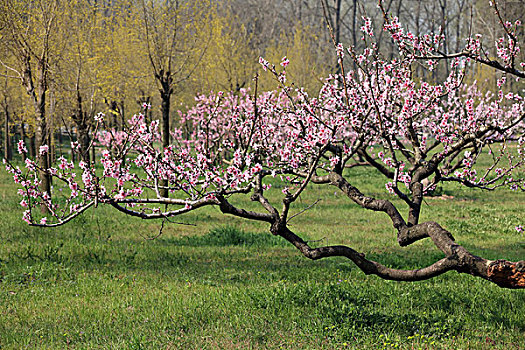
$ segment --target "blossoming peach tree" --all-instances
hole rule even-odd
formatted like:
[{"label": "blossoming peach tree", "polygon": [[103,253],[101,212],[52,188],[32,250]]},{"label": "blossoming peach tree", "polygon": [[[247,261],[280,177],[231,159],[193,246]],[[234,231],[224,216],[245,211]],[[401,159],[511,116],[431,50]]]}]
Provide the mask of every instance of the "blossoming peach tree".
[{"label": "blossoming peach tree", "polygon": [[[43,169],[33,160],[27,158],[24,170],[6,161],[7,167],[20,187],[21,205],[26,209],[22,218],[32,226],[53,227],[64,224],[96,205],[108,205],[126,214],[146,219],[164,219],[194,211],[206,206],[217,206],[225,214],[268,223],[270,232],[284,238],[308,258],[313,259],[341,256],[348,258],[367,274],[374,274],[386,279],[402,281],[417,281],[431,278],[452,270],[480,277],[507,288],[525,288],[525,261],[488,260],[474,255],[456,242],[448,230],[435,221],[419,222],[423,199],[440,183],[455,182],[471,188],[492,189],[505,186],[517,191],[525,191],[523,174],[525,159],[524,121],[525,117],[523,95],[505,90],[510,80],[524,78],[524,64],[519,62],[519,48],[516,31],[520,24],[500,21],[506,35],[496,42],[498,57],[492,58],[485,52],[479,36],[469,38],[463,51],[452,54],[442,52],[442,34],[416,36],[402,27],[396,18],[384,13],[384,28],[397,45],[399,55],[390,60],[383,57],[375,41],[371,21],[365,17],[362,32],[366,47],[361,51],[338,44],[336,49],[342,73],[328,77],[318,95],[310,96],[307,91],[286,83],[287,58],[276,67],[262,58],[260,62],[267,74],[273,74],[280,85],[277,90],[259,94],[246,89],[236,93],[214,93],[197,97],[195,106],[181,115],[178,124],[170,133],[174,143],[163,149],[160,145],[161,135],[158,121],[147,123],[141,113],[131,118],[125,132],[104,129],[103,114],[96,117],[97,128],[95,138],[102,149],[99,166],[81,161],[76,165],[61,156],[54,167]],[[402,247],[429,237],[445,257],[428,266],[413,270],[394,269],[368,259],[362,253],[343,245],[312,247],[289,228],[290,209],[311,183],[333,186],[363,209],[383,212],[397,233],[397,241]],[[407,204],[399,207],[390,200],[371,197],[353,185],[352,175],[344,169],[363,162],[376,169],[385,177],[386,190]],[[466,71],[477,64],[489,65],[499,72],[498,88],[493,92],[483,92],[474,84],[464,84]],[[429,83],[413,76],[416,63],[431,70],[442,64],[449,64],[450,74],[440,83]],[[233,194],[244,194],[260,205],[260,210],[248,210],[231,202]],[[39,172],[53,175],[55,193],[43,192],[40,187]],[[281,181],[282,194],[278,205],[268,200],[268,191],[272,183]],[[482,152],[488,153],[493,162],[484,168],[475,165]],[[345,54],[355,61],[355,69],[345,72],[343,61]],[[20,141],[17,151],[27,153],[24,143]],[[40,154],[48,152],[48,146],[41,146]],[[170,196],[163,195],[166,185]]]}]

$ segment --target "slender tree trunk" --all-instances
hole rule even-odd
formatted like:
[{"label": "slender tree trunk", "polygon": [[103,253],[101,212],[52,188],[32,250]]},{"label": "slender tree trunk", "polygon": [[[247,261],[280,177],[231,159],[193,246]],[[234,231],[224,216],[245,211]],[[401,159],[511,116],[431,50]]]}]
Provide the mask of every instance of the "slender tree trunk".
[{"label": "slender tree trunk", "polygon": [[[25,124],[22,122],[20,125],[20,137],[22,141],[27,142],[25,141],[26,137],[25,128]],[[26,154],[24,152],[22,155],[22,159],[25,163],[26,158]]]},{"label": "slender tree trunk", "polygon": [[[165,76],[161,71],[161,79],[159,79],[161,84],[161,98],[162,120],[162,147],[165,148],[169,146],[170,142],[170,99],[173,92],[171,85],[172,79],[170,72],[166,72]],[[168,184],[167,180],[162,180],[159,185],[166,188],[161,189],[160,192],[161,196],[168,197],[169,193],[167,188]]]},{"label": "slender tree trunk", "polygon": [[31,127],[30,125],[29,131],[28,129],[29,133],[28,140],[29,138],[28,145],[28,150],[29,156],[31,159],[35,159],[36,157],[36,138],[35,131],[34,127]]},{"label": "slender tree trunk", "polygon": [[82,160],[88,164],[90,164],[89,149],[89,145],[91,141],[89,135],[86,125],[82,125],[76,129],[78,129],[78,141],[80,145],[80,158],[82,158]]},{"label": "slender tree trunk", "polygon": [[170,96],[167,94],[163,94],[162,99],[162,122],[163,120],[162,131],[163,135],[162,136],[162,145],[164,148],[169,146],[170,142],[170,110],[169,112],[170,106]]},{"label": "slender tree trunk", "polygon": [[357,48],[357,23],[356,25],[357,19],[357,0],[353,0],[352,11],[352,43],[355,48]]},{"label": "slender tree trunk", "polygon": [[[45,91],[40,91],[40,97],[39,102],[37,108],[37,121],[35,137],[35,151],[39,164],[42,169],[46,169],[50,168],[48,154],[41,155],[39,151],[40,146],[48,145],[49,139],[48,135],[49,131],[46,118],[45,111]],[[51,193],[51,177],[48,173],[44,171],[40,171],[41,189],[44,192]]]},{"label": "slender tree trunk", "polygon": [[461,45],[461,41],[460,39],[461,35],[461,21],[463,17],[463,16],[459,15],[462,14],[464,10],[464,6],[466,5],[465,1],[461,0],[457,0],[457,12],[458,14],[456,24],[456,39],[455,37],[456,42],[455,51],[459,52]]},{"label": "slender tree trunk", "polygon": [[48,164],[50,165],[54,163],[55,159],[55,146],[54,135],[52,125],[48,125],[49,130],[48,134],[47,143],[49,147],[48,154],[47,152],[48,160]]},{"label": "slender tree trunk", "polygon": [[[71,151],[71,159],[74,164],[76,161],[76,154],[72,146]],[[70,137],[70,143],[71,145],[74,141],[73,134],[73,131]]]},{"label": "slender tree trunk", "polygon": [[340,42],[341,22],[341,0],[336,0],[335,17],[335,29],[334,27],[335,33],[335,39],[338,44]]},{"label": "slender tree trunk", "polygon": [[[357,0],[353,0],[352,15],[352,44],[355,50],[357,48]],[[356,70],[357,66],[355,61],[353,59],[352,61],[353,69]]]},{"label": "slender tree trunk", "polygon": [[12,150],[10,136],[10,125],[8,105],[4,105],[4,133],[5,131],[4,140],[4,156],[7,160],[11,160],[12,158]]},{"label": "slender tree trunk", "polygon": [[[396,46],[392,38],[390,41],[391,45],[391,49],[389,55],[389,60],[392,60],[394,57],[394,51],[396,50]],[[396,12],[396,17],[399,18],[400,18],[401,9],[402,5],[402,0],[399,0],[397,5]]]},{"label": "slender tree trunk", "polygon": [[61,128],[57,128],[57,134],[56,138],[58,145],[58,152],[60,155],[61,156],[63,155],[62,148],[63,143],[63,139],[62,135]]},{"label": "slender tree trunk", "polygon": [[[440,3],[442,22],[442,27],[443,33],[445,37],[443,44],[444,52],[448,54],[449,47],[448,43],[449,39],[448,29],[449,23],[447,16],[447,1],[445,0],[441,0]],[[446,72],[447,77],[449,74],[449,66],[450,65],[446,64],[444,65]]]},{"label": "slender tree trunk", "polygon": [[78,140],[80,148],[80,156],[82,160],[88,164],[90,164],[90,155],[89,150],[90,140],[88,127],[86,121],[86,116],[83,110],[82,105],[82,100],[81,95],[79,90],[77,88],[77,109],[76,114],[73,119],[76,125],[78,134]]},{"label": "slender tree trunk", "polygon": [[8,71],[6,67],[6,74],[4,90],[3,92],[4,96],[3,106],[4,108],[4,133],[5,131],[4,140],[4,155],[5,159],[10,160],[12,159],[12,152],[10,134],[9,106],[8,93],[8,80],[7,76]]},{"label": "slender tree trunk", "polygon": [[170,83],[166,80],[162,80],[161,98],[162,120],[162,145],[165,149],[170,143],[170,100],[172,91],[170,85]]},{"label": "slender tree trunk", "polygon": [[48,123],[48,144],[49,146],[48,161],[50,165],[54,163],[56,159],[55,125],[56,98],[53,91],[50,91],[50,103]]},{"label": "slender tree trunk", "polygon": [[[44,145],[49,145],[49,131],[48,122],[46,118],[46,95],[48,87],[47,82],[48,64],[47,57],[48,52],[46,46],[41,57],[37,59],[36,71],[31,64],[31,55],[25,50],[21,53],[24,55],[23,60],[24,70],[22,76],[22,82],[33,103],[36,121],[36,129],[30,140],[30,154],[33,159],[37,159],[40,168],[45,170],[39,171],[39,175],[41,183],[40,187],[42,191],[51,194],[51,175],[46,172],[49,167],[49,155],[45,154],[44,156],[40,155],[39,148]],[[33,78],[35,72],[37,73],[37,77]]]},{"label": "slender tree trunk", "polygon": [[125,115],[125,105],[123,100],[121,100],[119,106],[120,125],[120,130],[122,131],[124,130],[126,126]]}]

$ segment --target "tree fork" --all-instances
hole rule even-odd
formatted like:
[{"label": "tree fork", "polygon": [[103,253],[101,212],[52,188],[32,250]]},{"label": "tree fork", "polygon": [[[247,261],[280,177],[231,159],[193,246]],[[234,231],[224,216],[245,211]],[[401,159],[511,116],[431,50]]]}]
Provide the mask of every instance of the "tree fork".
[{"label": "tree fork", "polygon": [[[390,201],[376,199],[366,196],[348,182],[339,174],[332,172],[330,176],[331,184],[337,187],[351,199],[365,209],[385,212],[391,219],[394,227],[398,232],[398,243],[402,246],[407,246],[419,240],[430,237],[434,243],[451,261],[455,261],[453,266],[447,263],[447,271],[452,269],[464,273],[468,273],[485,279],[505,288],[525,288],[525,261],[513,262],[502,260],[492,261],[473,255],[460,245],[456,243],[451,233],[443,228],[437,222],[428,222],[412,225],[407,225],[394,205]],[[366,273],[376,274],[383,278],[389,278],[395,276],[402,276],[400,280],[410,281],[405,276],[411,276],[411,273],[392,272],[381,267],[372,268],[375,262],[369,265],[363,261],[364,257],[347,247],[341,246],[327,247],[312,249],[300,238],[287,229],[277,233],[292,243],[307,257],[314,260],[327,256],[347,256]],[[422,270],[427,271],[423,274],[414,272],[412,276],[423,279],[433,277],[437,271],[447,272],[441,270],[441,263],[439,268],[430,266]],[[383,277],[382,273],[387,273]]]}]

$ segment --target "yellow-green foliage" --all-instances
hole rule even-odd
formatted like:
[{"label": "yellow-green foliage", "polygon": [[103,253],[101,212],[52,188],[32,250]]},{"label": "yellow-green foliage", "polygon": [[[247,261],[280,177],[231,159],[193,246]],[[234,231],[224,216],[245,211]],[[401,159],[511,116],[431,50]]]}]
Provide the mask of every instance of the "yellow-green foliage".
[{"label": "yellow-green foliage", "polygon": [[228,91],[249,86],[251,80],[258,69],[257,64],[257,55],[254,50],[250,47],[251,36],[243,25],[238,25],[234,16],[228,12],[224,14],[213,14],[210,18],[208,25],[210,30],[210,39],[207,44],[205,53],[200,64],[191,80],[194,93],[207,93],[211,91]]},{"label": "yellow-green foliage", "polygon": [[[330,57],[330,44],[325,42],[310,28],[300,23],[296,23],[294,32],[290,35],[282,34],[280,38],[266,49],[264,57],[269,62],[278,66],[283,56],[285,56],[289,59],[290,63],[286,70],[288,81],[298,87],[305,87],[308,91],[313,92],[317,91],[321,86],[323,78],[327,76],[331,69],[327,60],[322,58]],[[261,84],[264,89],[274,89],[277,83],[270,74],[263,74],[261,78]]]}]

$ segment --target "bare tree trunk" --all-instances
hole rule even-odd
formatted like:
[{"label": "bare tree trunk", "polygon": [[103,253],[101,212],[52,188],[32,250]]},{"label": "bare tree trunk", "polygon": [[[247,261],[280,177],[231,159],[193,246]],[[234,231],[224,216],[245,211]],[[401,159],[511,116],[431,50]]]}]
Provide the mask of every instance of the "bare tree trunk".
[{"label": "bare tree trunk", "polygon": [[[49,129],[46,117],[46,95],[48,87],[47,82],[47,54],[47,50],[44,51],[41,57],[37,58],[36,70],[32,67],[30,54],[24,50],[23,64],[22,83],[31,99],[35,111],[36,127],[35,131],[30,139],[30,155],[33,159],[37,159],[40,168],[39,175],[41,182],[41,190],[51,195],[51,175],[46,171],[49,167],[49,161],[48,154],[41,155],[39,151],[40,147],[44,145],[48,145],[49,139],[48,135]],[[35,71],[38,75],[33,79]]]},{"label": "bare tree trunk", "polygon": [[340,42],[341,22],[341,0],[336,0],[335,15],[335,39],[338,44]]},{"label": "bare tree trunk", "polygon": [[[389,60],[392,60],[394,57],[394,53],[396,46],[396,45],[392,39],[390,41],[391,45],[391,49],[389,55]],[[402,4],[402,0],[399,0],[398,5],[396,11],[396,17],[399,18],[400,18]]]},{"label": "bare tree trunk", "polygon": [[[25,142],[26,137],[25,128],[25,124],[22,122],[20,125],[20,134],[21,140]],[[22,159],[25,163],[26,158],[26,154],[24,152],[22,155]]]},{"label": "bare tree trunk", "polygon": [[[161,87],[160,91],[161,95],[162,123],[162,147],[165,148],[169,146],[170,142],[170,100],[173,90],[171,86],[172,82],[171,72],[166,72],[166,75],[161,69],[160,79]],[[169,183],[165,180],[160,181],[160,186],[165,187],[160,190],[161,197],[168,197],[169,193],[167,187]]]},{"label": "bare tree trunk", "polygon": [[82,160],[88,164],[90,164],[90,157],[89,150],[90,140],[88,126],[86,122],[86,116],[83,110],[82,105],[82,98],[79,90],[77,85],[77,109],[76,114],[73,118],[77,128],[78,136],[78,140],[80,148],[80,156]]},{"label": "bare tree trunk", "polygon": [[47,123],[48,131],[48,139],[47,143],[49,147],[48,156],[48,164],[54,164],[56,157],[56,149],[54,129],[55,114],[56,100],[52,91],[50,93],[49,115]]},{"label": "bare tree trunk", "polygon": [[[38,160],[39,165],[42,169],[46,169],[50,168],[48,154],[41,155],[39,151],[38,151],[40,147],[44,145],[48,145],[49,139],[48,135],[49,131],[45,114],[45,91],[40,91],[40,97],[36,112],[37,114],[37,122],[35,136],[35,142],[34,151]],[[40,171],[41,188],[43,192],[51,193],[51,176],[45,171]]]},{"label": "bare tree trunk", "polygon": [[353,0],[352,15],[352,43],[355,48],[357,47],[357,25],[356,27],[357,19],[357,0]]},{"label": "bare tree trunk", "polygon": [[455,41],[456,39],[456,44],[455,51],[459,53],[460,45],[461,25],[461,20],[462,16],[459,14],[463,13],[463,9],[465,4],[463,0],[457,0],[457,4],[458,8],[457,9],[458,13],[456,25],[456,36]]},{"label": "bare tree trunk", "polygon": [[126,128],[125,111],[125,105],[124,100],[121,100],[119,104],[119,108],[120,124],[120,130],[122,131]]},{"label": "bare tree trunk", "polygon": [[[448,31],[449,22],[447,19],[447,1],[445,0],[440,0],[439,2],[441,10],[442,29],[445,37],[443,42],[444,48],[445,53],[448,53],[449,47],[448,43],[449,39]],[[446,64],[444,65],[446,72],[446,76],[448,76],[449,72],[449,66],[450,65]]]},{"label": "bare tree trunk", "polygon": [[55,146],[53,129],[52,125],[48,125],[48,130],[47,144],[49,148],[47,153],[48,163],[50,165],[54,163],[55,159]]},{"label": "bare tree trunk", "polygon": [[6,69],[6,75],[4,89],[3,93],[4,97],[3,105],[4,109],[4,133],[5,131],[4,140],[4,155],[5,159],[10,160],[12,159],[12,152],[10,136],[9,104],[8,97],[8,88],[7,67]]},{"label": "bare tree trunk", "polygon": [[[72,146],[71,148],[71,159],[74,164],[76,161],[76,154]],[[73,143],[74,142],[72,136],[73,138],[73,133],[72,131],[70,138],[70,144],[72,145]]]},{"label": "bare tree trunk", "polygon": [[12,150],[10,137],[9,112],[7,104],[5,105],[4,106],[4,133],[5,131],[4,138],[4,155],[5,159],[10,160],[12,159]]},{"label": "bare tree trunk", "polygon": [[35,129],[31,126],[30,126],[28,132],[29,130],[29,134],[28,139],[29,139],[28,144],[28,150],[29,156],[31,159],[35,159],[36,157],[36,140]]},{"label": "bare tree trunk", "polygon": [[[56,141],[57,139],[58,148],[58,152],[60,155],[61,157],[63,154],[62,147],[63,143],[63,139],[61,129],[62,128],[58,127],[56,133],[57,131]],[[56,151],[55,152],[56,154]]]}]

